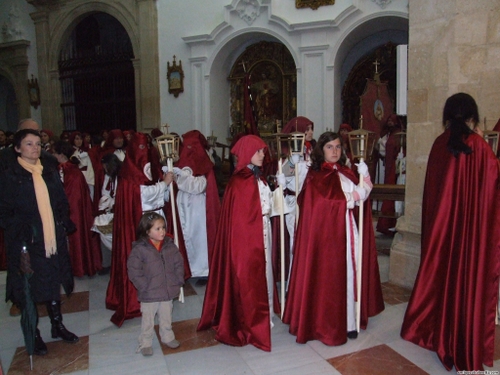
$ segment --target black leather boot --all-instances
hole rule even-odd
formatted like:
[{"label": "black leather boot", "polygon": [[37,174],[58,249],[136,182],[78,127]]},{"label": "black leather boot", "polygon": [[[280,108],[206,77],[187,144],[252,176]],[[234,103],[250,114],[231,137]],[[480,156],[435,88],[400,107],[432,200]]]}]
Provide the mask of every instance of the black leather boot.
[{"label": "black leather boot", "polygon": [[75,343],[79,341],[79,338],[74,334],[66,329],[62,322],[63,318],[60,309],[60,301],[51,301],[46,303],[47,310],[51,321],[52,326],[51,330],[52,338],[60,338],[67,342],[71,343]]},{"label": "black leather boot", "polygon": [[35,346],[33,354],[42,356],[46,354],[47,354],[47,347],[40,335],[40,332],[38,328],[36,329],[35,342]]}]

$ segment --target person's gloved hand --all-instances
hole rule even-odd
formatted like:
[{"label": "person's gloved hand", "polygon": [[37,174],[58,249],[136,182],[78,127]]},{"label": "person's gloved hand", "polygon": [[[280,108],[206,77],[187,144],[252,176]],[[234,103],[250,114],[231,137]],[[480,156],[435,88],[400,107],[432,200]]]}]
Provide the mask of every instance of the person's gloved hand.
[{"label": "person's gloved hand", "polygon": [[289,160],[292,167],[296,165],[298,162],[299,164],[300,159],[300,155],[296,154],[294,154],[290,156]]},{"label": "person's gloved hand", "polygon": [[182,173],[182,169],[178,168],[179,167],[174,167],[173,169],[173,173],[177,176],[181,175]]},{"label": "person's gloved hand", "polygon": [[368,177],[369,175],[368,168],[365,162],[361,162],[359,163],[355,163],[355,164],[357,167],[358,173],[365,177]]},{"label": "person's gloved hand", "polygon": [[354,191],[359,197],[359,199],[354,199],[362,201],[366,198],[367,194],[366,190],[358,186],[356,186],[354,190]]},{"label": "person's gloved hand", "polygon": [[162,166],[162,171],[163,173],[167,173],[169,170],[167,166]]},{"label": "person's gloved hand", "polygon": [[284,174],[282,173],[276,175],[276,179],[279,186],[285,187],[286,185],[286,179]]}]

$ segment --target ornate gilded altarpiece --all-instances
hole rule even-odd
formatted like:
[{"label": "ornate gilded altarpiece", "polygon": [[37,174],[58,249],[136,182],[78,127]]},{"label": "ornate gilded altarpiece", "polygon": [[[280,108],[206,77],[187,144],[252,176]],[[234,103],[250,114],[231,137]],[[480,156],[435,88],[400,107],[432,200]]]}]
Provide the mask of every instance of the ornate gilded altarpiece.
[{"label": "ornate gilded altarpiece", "polygon": [[232,125],[229,132],[233,136],[243,131],[244,109],[244,79],[246,70],[250,75],[252,100],[259,131],[261,135],[271,134],[277,132],[277,123],[284,125],[292,118],[296,116],[296,96],[297,88],[296,80],[297,76],[295,63],[288,49],[282,43],[261,41],[248,47],[238,58],[232,68],[228,79],[231,84],[230,112]]}]

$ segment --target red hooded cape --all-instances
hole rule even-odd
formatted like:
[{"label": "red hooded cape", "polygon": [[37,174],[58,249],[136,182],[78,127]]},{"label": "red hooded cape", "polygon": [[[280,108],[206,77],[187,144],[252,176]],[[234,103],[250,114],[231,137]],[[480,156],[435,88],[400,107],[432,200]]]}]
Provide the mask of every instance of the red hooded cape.
[{"label": "red hooded cape", "polygon": [[187,166],[193,170],[193,176],[205,176],[207,182],[206,193],[206,221],[207,241],[208,257],[209,263],[211,258],[215,241],[215,237],[220,214],[221,205],[214,170],[214,165],[206,152],[208,145],[206,138],[197,130],[193,130],[186,133],[182,136],[183,140],[183,148],[180,153],[180,157],[176,167],[183,168]]},{"label": "red hooded cape", "polygon": [[203,330],[212,327],[216,332],[216,340],[235,346],[253,345],[260,349],[267,351],[271,351],[270,313],[267,292],[265,250],[262,233],[263,233],[262,213],[258,183],[252,171],[246,167],[257,150],[266,146],[262,139],[253,135],[248,135],[241,138],[234,146],[232,152],[238,155],[238,165],[226,188],[212,256],[210,263],[210,272],[206,290],[202,314],[197,330]]},{"label": "red hooded cape", "polygon": [[[310,170],[298,199],[300,211],[299,223],[296,231],[293,262],[283,321],[290,325],[290,333],[297,336],[297,343],[304,343],[311,340],[318,340],[327,345],[341,345],[347,341],[347,287],[346,236],[347,230],[345,220],[347,208],[347,202],[341,187],[340,179],[336,170],[327,170],[323,169],[319,171]],[[369,317],[380,313],[384,308],[374,237],[370,201],[364,202],[362,281],[361,317],[360,327],[366,328]],[[339,166],[339,170],[356,184],[358,179],[349,168]]]},{"label": "red hooded cape", "polygon": [[70,257],[74,276],[79,277],[86,275],[93,276],[98,270],[102,269],[102,263],[99,236],[96,232],[91,231],[94,219],[92,213],[92,203],[90,197],[89,189],[84,176],[78,167],[70,162],[66,162],[59,165],[64,174],[64,189],[68,199],[70,210],[70,218],[75,224],[77,230],[68,236]]},{"label": "red hooded cape", "polygon": [[499,164],[490,147],[480,136],[471,133],[464,142],[473,150],[471,155],[460,154],[456,159],[446,148],[450,133],[449,129],[436,139],[429,155],[422,207],[422,232],[421,261],[419,270],[403,323],[401,334],[403,338],[425,348],[436,352],[443,365],[449,370],[455,365],[457,371],[483,370],[483,363],[493,367],[495,319],[498,298],[500,266],[500,215]]}]

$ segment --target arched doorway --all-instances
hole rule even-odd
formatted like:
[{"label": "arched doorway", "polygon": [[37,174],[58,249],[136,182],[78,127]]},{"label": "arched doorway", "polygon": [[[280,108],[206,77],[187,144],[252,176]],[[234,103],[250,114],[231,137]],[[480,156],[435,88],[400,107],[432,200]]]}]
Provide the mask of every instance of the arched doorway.
[{"label": "arched doorway", "polygon": [[74,29],[60,54],[58,64],[62,93],[62,101],[61,106],[63,110],[64,128],[68,130],[78,130],[92,133],[96,133],[103,129],[136,129],[136,113],[134,67],[132,62],[134,55],[130,39],[126,31],[117,19],[107,13],[99,12],[90,15],[81,20]]}]

